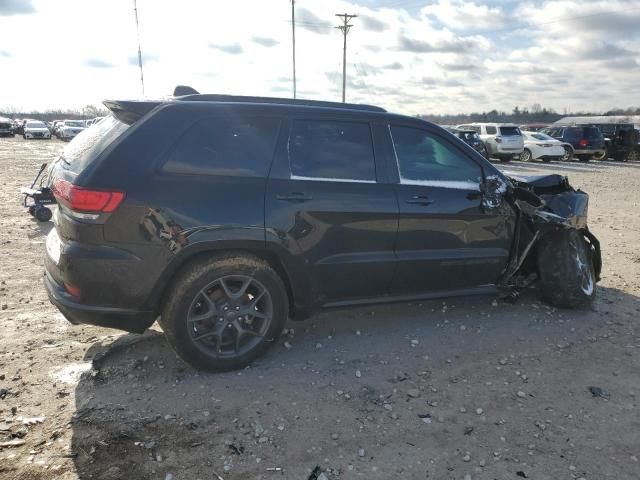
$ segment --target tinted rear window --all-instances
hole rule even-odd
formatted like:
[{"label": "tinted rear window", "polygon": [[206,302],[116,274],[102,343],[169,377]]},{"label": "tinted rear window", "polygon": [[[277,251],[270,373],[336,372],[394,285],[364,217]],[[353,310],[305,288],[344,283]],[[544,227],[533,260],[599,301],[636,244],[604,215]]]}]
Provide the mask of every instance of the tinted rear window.
[{"label": "tinted rear window", "polygon": [[503,127],[498,127],[500,128],[500,132],[502,136],[518,136],[522,135],[518,127],[508,126],[501,126]]},{"label": "tinted rear window", "polygon": [[163,171],[171,173],[207,175],[258,177],[266,177],[271,161],[280,125],[280,119],[262,116],[228,117],[205,118],[189,128],[176,143],[163,167]]},{"label": "tinted rear window", "polygon": [[84,130],[74,138],[74,140],[63,150],[62,157],[72,171],[78,173],[82,171],[102,153],[106,148],[130,127],[111,116],[93,128]]},{"label": "tinted rear window", "polygon": [[345,180],[375,181],[375,163],[370,128],[367,123],[310,120],[298,120],[293,122],[289,142],[289,158],[292,177]]}]

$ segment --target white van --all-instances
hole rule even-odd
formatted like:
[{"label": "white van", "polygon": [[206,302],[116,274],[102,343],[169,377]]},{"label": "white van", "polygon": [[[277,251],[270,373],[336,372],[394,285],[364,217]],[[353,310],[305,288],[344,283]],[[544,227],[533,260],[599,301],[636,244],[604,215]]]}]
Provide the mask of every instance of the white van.
[{"label": "white van", "polygon": [[503,162],[507,162],[513,159],[519,159],[524,149],[524,143],[521,131],[517,125],[506,123],[472,123],[470,124],[458,125],[457,128],[470,129],[476,131],[484,143],[490,157],[499,159]]}]

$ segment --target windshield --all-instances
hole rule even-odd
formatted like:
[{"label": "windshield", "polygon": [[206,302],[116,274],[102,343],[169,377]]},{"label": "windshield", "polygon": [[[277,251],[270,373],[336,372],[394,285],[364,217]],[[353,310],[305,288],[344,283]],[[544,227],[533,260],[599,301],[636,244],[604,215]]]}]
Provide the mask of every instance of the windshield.
[{"label": "windshield", "polygon": [[518,127],[510,126],[501,126],[500,129],[500,134],[503,136],[519,136],[522,134],[521,133]]},{"label": "windshield", "polygon": [[65,127],[66,126],[73,127],[83,127],[84,125],[82,121],[76,121],[68,120],[64,122]]},{"label": "windshield", "polygon": [[46,125],[42,122],[27,122],[26,127],[29,128],[46,128]]},{"label": "windshield", "polygon": [[104,119],[104,120],[93,127],[85,130],[74,139],[64,150],[62,154],[63,161],[68,164],[70,169],[79,174],[83,170],[94,160],[114,141],[122,134],[126,131],[129,126],[111,116]]}]

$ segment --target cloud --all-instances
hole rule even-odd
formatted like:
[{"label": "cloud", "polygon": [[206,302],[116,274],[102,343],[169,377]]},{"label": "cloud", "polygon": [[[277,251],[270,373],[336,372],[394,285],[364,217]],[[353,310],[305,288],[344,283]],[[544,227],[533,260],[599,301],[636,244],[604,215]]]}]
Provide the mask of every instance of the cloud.
[{"label": "cloud", "polygon": [[360,15],[358,18],[359,22],[357,23],[361,23],[364,29],[369,31],[376,32],[383,32],[389,28],[388,24],[374,17],[366,15]]},{"label": "cloud", "polygon": [[394,62],[383,66],[382,68],[386,70],[401,70],[404,68],[402,64],[399,62]]},{"label": "cloud", "polygon": [[599,42],[586,45],[581,45],[579,49],[575,52],[577,57],[587,60],[602,60],[634,56],[639,54],[626,48],[615,45],[606,41],[599,41]]},{"label": "cloud", "polygon": [[32,14],[36,12],[36,10],[32,3],[32,0],[0,0],[0,16],[9,16],[25,14]]},{"label": "cloud", "polygon": [[209,41],[208,47],[214,49],[230,54],[235,55],[242,54],[243,50],[242,46],[238,43],[223,45],[216,44]]},{"label": "cloud", "polygon": [[[150,63],[156,62],[161,58],[157,55],[153,54],[144,54],[143,52],[142,57],[143,65],[146,65]],[[137,55],[133,55],[128,57],[128,64],[132,66],[138,66],[138,57]]]},{"label": "cloud", "polygon": [[479,68],[478,64],[474,63],[445,63],[437,62],[437,64],[441,69],[449,71],[470,71],[475,70]]},{"label": "cloud", "polygon": [[92,68],[113,68],[114,66],[113,64],[99,58],[91,58],[84,61],[84,65],[85,65]]},{"label": "cloud", "polygon": [[433,4],[426,6],[421,10],[421,14],[428,18],[434,18],[447,27],[457,30],[474,30],[488,28],[494,29],[507,26],[512,26],[518,19],[507,13],[503,8],[482,4],[478,4],[464,0],[440,0]]},{"label": "cloud", "polygon": [[327,21],[322,19],[309,10],[303,7],[298,7],[296,10],[296,27],[297,27],[319,34],[329,34],[332,30],[332,24]]},{"label": "cloud", "polygon": [[3,58],[9,58],[13,56],[7,51],[5,50],[0,50],[0,57]]},{"label": "cloud", "polygon": [[463,53],[480,47],[480,43],[477,38],[471,37],[455,37],[448,39],[443,39],[430,42],[411,38],[401,34],[399,38],[399,50],[416,53]]},{"label": "cloud", "polygon": [[266,37],[253,36],[251,40],[255,43],[256,43],[265,47],[272,47],[278,45],[280,42],[272,38]]}]

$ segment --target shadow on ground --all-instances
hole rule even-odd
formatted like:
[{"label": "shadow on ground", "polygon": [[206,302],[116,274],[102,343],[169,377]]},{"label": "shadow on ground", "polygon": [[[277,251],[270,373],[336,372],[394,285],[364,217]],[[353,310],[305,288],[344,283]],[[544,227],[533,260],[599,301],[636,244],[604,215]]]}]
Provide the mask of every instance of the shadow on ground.
[{"label": "shadow on ground", "polygon": [[[307,479],[312,468],[319,464],[333,478],[460,478],[479,469],[487,478],[522,478],[521,471],[531,478],[567,478],[569,466],[577,465],[576,478],[584,471],[586,478],[633,478],[629,462],[611,462],[610,456],[624,456],[640,447],[636,397],[629,397],[629,375],[638,383],[639,356],[625,354],[626,338],[640,309],[639,299],[616,289],[602,288],[591,310],[559,311],[542,304],[533,293],[523,295],[516,305],[492,302],[493,298],[481,297],[385,306],[322,313],[304,322],[289,324],[295,331],[288,339],[290,350],[280,342],[263,358],[246,370],[223,374],[198,373],[176,357],[159,331],[152,330],[142,335],[124,335],[109,344],[94,344],[84,358],[93,362],[93,370],[83,375],[77,387],[72,446],[79,478],[156,478],[195,479],[274,478]],[[586,390],[589,384],[601,385],[612,393],[609,401],[597,401]],[[613,332],[626,334],[618,345]],[[465,459],[465,452],[471,452],[472,463]],[[514,395],[521,389],[527,398]],[[607,321],[615,313],[616,322]]]}]

